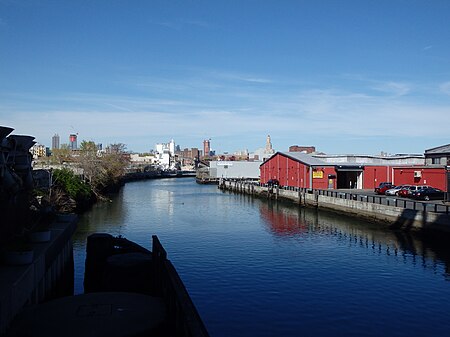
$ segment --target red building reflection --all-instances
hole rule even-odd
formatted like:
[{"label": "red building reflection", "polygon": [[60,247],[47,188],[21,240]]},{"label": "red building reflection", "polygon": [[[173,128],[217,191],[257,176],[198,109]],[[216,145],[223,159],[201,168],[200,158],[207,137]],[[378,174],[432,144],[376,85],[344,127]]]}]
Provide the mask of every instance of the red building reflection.
[{"label": "red building reflection", "polygon": [[309,227],[305,220],[301,218],[301,213],[296,213],[289,209],[280,208],[275,204],[270,203],[268,204],[261,204],[260,210],[261,216],[269,226],[270,231],[278,235],[285,235],[289,236],[298,235],[309,231]]}]

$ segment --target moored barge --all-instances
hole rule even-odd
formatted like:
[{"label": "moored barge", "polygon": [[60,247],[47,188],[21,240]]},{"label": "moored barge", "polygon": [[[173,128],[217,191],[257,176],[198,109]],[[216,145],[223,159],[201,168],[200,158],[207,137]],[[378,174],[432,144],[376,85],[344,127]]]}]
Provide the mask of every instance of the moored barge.
[{"label": "moored barge", "polygon": [[84,285],[85,294],[60,298],[27,308],[17,316],[6,336],[31,336],[36,337],[69,336],[174,336],[207,337],[209,334],[183,283],[171,261],[167,259],[167,254],[156,235],[153,238],[152,251],[124,238],[101,233],[88,236]]}]

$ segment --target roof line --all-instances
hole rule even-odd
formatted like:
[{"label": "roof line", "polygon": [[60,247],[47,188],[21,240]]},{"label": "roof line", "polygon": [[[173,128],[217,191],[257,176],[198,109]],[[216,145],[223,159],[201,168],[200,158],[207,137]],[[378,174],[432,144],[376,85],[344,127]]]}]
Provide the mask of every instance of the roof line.
[{"label": "roof line", "polygon": [[426,148],[425,152],[433,150],[444,147],[449,146],[450,146],[450,144],[445,144],[447,145],[441,145],[433,148],[427,149]]}]

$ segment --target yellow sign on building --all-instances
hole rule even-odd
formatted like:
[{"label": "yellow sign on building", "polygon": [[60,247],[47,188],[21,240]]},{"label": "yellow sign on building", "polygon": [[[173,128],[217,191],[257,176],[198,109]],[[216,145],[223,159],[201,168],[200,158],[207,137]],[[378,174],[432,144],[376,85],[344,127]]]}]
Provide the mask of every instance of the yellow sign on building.
[{"label": "yellow sign on building", "polygon": [[315,179],[319,179],[323,178],[323,171],[319,170],[320,171],[313,171],[313,178]]}]

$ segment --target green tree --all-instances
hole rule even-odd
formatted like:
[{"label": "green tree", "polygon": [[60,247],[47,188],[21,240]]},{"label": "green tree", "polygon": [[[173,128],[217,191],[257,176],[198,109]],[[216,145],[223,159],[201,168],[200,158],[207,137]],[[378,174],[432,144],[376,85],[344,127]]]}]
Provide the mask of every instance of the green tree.
[{"label": "green tree", "polygon": [[69,148],[67,144],[63,144],[60,149],[54,149],[52,150],[52,154],[50,159],[51,163],[56,164],[62,164],[65,162],[71,162],[72,160],[72,152]]},{"label": "green tree", "polygon": [[83,141],[80,146],[80,150],[77,159],[78,164],[83,170],[84,176],[91,186],[95,194],[99,197],[101,197],[101,192],[108,188],[110,186],[118,184],[123,176],[125,169],[129,164],[129,160],[125,153],[126,147],[123,143],[111,144],[104,153],[97,151],[96,145],[91,141]]},{"label": "green tree", "polygon": [[53,183],[52,192],[50,196],[50,203],[60,212],[73,212],[77,210],[80,210],[91,204],[93,200],[93,192],[89,184],[86,183],[70,169],[65,168],[63,169],[57,169],[53,171]]},{"label": "green tree", "polygon": [[97,147],[93,141],[87,141],[83,140],[80,145],[79,153],[76,160],[81,169],[82,167],[84,177],[89,183],[94,191],[97,192],[97,183],[99,168],[101,161],[97,154]]},{"label": "green tree", "polygon": [[83,140],[80,145],[80,152],[85,152],[83,153],[89,152],[97,153],[97,148],[96,144],[92,141],[87,141]]}]

